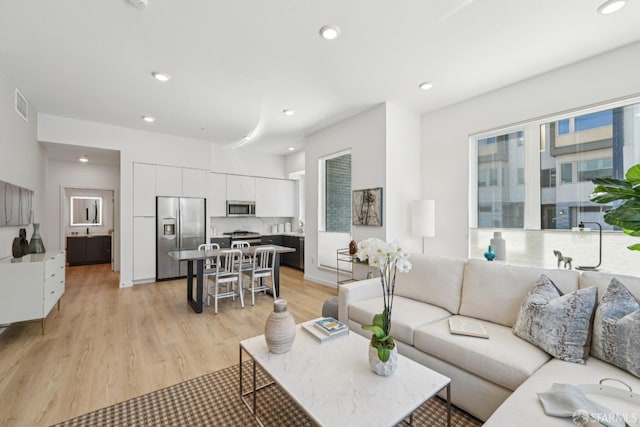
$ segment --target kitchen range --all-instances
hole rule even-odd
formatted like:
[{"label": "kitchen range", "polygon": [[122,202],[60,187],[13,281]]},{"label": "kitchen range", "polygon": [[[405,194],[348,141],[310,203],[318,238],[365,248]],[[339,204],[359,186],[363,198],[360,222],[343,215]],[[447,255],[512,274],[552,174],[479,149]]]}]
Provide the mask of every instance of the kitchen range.
[{"label": "kitchen range", "polygon": [[237,231],[223,233],[224,235],[229,236],[231,240],[231,244],[238,241],[242,241],[247,242],[252,246],[260,245],[262,241],[259,233],[249,231],[241,230],[235,230]]}]

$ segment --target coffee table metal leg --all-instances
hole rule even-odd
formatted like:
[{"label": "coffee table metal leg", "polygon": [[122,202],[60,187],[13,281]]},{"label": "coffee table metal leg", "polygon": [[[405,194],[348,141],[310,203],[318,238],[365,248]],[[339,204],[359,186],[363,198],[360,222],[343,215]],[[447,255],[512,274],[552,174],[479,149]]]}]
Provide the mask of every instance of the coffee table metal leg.
[{"label": "coffee table metal leg", "polygon": [[[254,418],[254,419],[259,426],[264,427],[264,425],[257,413],[257,391],[275,384],[273,382],[269,382],[259,387],[257,385],[257,363],[250,354],[252,365],[252,376],[253,390],[243,391],[243,361],[242,359],[243,349],[240,345],[239,356],[239,364],[240,396],[242,401]],[[248,394],[252,394],[253,398],[251,404],[246,397]]]},{"label": "coffee table metal leg", "polygon": [[447,386],[447,426],[450,427],[451,425],[451,384],[450,382]]}]

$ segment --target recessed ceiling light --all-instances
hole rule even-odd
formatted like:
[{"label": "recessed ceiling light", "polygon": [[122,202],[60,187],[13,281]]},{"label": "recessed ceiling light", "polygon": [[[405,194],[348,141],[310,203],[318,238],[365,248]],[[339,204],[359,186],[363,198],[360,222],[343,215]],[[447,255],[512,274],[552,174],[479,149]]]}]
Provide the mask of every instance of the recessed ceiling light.
[{"label": "recessed ceiling light", "polygon": [[170,80],[171,78],[168,74],[159,72],[152,72],[151,75],[157,80],[162,82],[166,82]]},{"label": "recessed ceiling light", "polygon": [[605,15],[611,14],[616,12],[623,8],[627,3],[628,0],[608,0],[597,8],[598,13]]},{"label": "recessed ceiling light", "polygon": [[338,27],[334,25],[325,25],[320,28],[319,33],[324,39],[328,40],[332,40],[337,38],[340,33],[340,31]]},{"label": "recessed ceiling light", "polygon": [[296,149],[293,147],[288,147],[289,152],[290,151],[294,151]]},{"label": "recessed ceiling light", "polygon": [[291,109],[284,109],[283,112],[283,114],[287,116],[291,116],[295,114],[295,111]]},{"label": "recessed ceiling light", "polygon": [[79,156],[78,161],[85,163],[89,161],[88,157],[85,155],[84,155],[80,157]]},{"label": "recessed ceiling light", "polygon": [[142,116],[142,119],[146,122],[151,123],[155,121],[155,118],[150,116]]},{"label": "recessed ceiling light", "polygon": [[422,90],[428,90],[432,88],[433,87],[433,83],[428,81],[427,82],[423,82],[418,85],[418,87]]}]

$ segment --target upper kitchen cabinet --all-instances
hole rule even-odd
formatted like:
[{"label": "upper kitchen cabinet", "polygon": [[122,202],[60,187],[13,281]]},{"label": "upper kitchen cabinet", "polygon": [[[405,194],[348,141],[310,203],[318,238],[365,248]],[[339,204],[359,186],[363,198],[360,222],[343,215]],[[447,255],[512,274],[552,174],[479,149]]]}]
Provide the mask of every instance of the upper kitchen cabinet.
[{"label": "upper kitchen cabinet", "polygon": [[256,201],[256,178],[251,176],[227,175],[226,190],[227,188],[227,200],[244,201]]},{"label": "upper kitchen cabinet", "polygon": [[183,178],[182,168],[178,167],[164,166],[157,165],[156,168],[156,195],[161,196],[178,197],[182,196],[183,186],[182,184]]},{"label": "upper kitchen cabinet", "polygon": [[216,173],[208,173],[207,192],[207,213],[209,217],[226,217],[227,186],[227,175]]},{"label": "upper kitchen cabinet", "polygon": [[155,216],[156,206],[155,207],[156,185],[156,166],[147,164],[137,163],[133,163],[133,215],[138,217],[147,216]]},{"label": "upper kitchen cabinet", "polygon": [[261,217],[297,217],[296,189],[296,181],[280,179],[256,178],[256,216]]},{"label": "upper kitchen cabinet", "polygon": [[194,197],[203,198],[207,197],[207,171],[196,169],[184,168],[182,171],[182,197]]}]

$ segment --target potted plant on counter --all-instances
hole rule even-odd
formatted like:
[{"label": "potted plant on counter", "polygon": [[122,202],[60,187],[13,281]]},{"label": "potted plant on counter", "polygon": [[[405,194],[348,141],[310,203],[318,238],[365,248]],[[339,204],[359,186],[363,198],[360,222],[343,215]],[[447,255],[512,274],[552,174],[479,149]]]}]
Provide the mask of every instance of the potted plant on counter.
[{"label": "potted plant on counter", "polygon": [[396,276],[397,271],[404,272],[410,271],[412,266],[408,259],[410,255],[398,241],[386,242],[376,238],[370,238],[359,242],[357,256],[360,260],[365,261],[371,266],[379,269],[381,284],[383,292],[383,311],[373,317],[372,325],[363,325],[362,328],[373,333],[369,350],[369,361],[371,369],[379,375],[387,376],[393,373],[397,366],[397,347],[390,332]]}]

